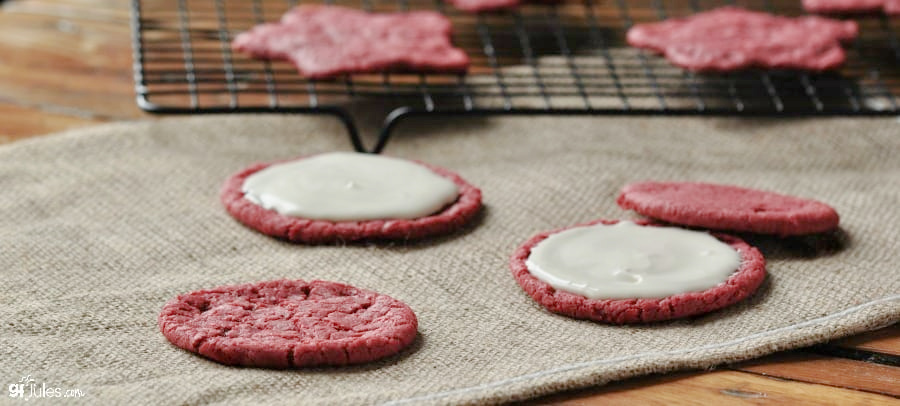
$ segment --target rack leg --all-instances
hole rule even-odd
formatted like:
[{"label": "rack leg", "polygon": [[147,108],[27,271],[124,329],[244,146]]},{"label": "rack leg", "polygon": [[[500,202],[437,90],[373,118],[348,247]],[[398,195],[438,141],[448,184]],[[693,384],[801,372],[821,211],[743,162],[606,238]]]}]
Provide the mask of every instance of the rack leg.
[{"label": "rack leg", "polygon": [[391,134],[395,126],[403,119],[412,114],[413,109],[409,107],[402,107],[392,110],[386,117],[381,129],[376,143],[371,152],[377,154],[382,152],[391,136]]},{"label": "rack leg", "polygon": [[356,152],[364,153],[368,152],[362,142],[358,129],[352,116],[346,110],[339,108],[329,108],[323,112],[336,116],[341,121],[346,129],[352,145]]}]

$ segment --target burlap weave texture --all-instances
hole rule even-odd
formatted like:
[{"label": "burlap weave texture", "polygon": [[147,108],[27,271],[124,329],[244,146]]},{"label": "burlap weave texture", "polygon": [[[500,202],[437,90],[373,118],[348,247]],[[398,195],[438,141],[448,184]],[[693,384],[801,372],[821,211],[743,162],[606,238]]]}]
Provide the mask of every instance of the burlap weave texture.
[{"label": "burlap weave texture", "polygon": [[[782,121],[670,118],[527,118],[418,121],[402,125],[386,154],[423,160],[455,171],[484,191],[485,210],[477,223],[455,235],[418,243],[311,247],[280,242],[243,227],[226,214],[217,197],[223,179],[251,163],[350,148],[342,127],[332,119],[306,116],[218,116],[102,126],[0,147],[0,383],[4,389],[29,374],[38,384],[83,390],[82,403],[195,404],[366,404],[390,402],[416,404],[482,403],[513,400],[647,373],[712,366],[836,338],[900,321],[900,273],[895,258],[900,250],[900,123],[893,119],[831,119]],[[616,192],[627,182],[653,179],[709,181],[742,185],[819,199],[833,205],[842,216],[840,232],[814,238],[751,238],[767,258],[770,275],[757,295],[734,307],[702,317],[643,326],[611,326],[549,314],[523,293],[511,276],[506,262],[516,247],[537,232],[600,218],[635,218],[615,205]],[[279,278],[335,280],[387,294],[408,303],[420,318],[419,336],[409,351],[385,361],[364,366],[283,371],[225,367],[173,347],[158,331],[156,316],[165,301],[188,290]],[[0,402],[20,403],[2,393]]]}]

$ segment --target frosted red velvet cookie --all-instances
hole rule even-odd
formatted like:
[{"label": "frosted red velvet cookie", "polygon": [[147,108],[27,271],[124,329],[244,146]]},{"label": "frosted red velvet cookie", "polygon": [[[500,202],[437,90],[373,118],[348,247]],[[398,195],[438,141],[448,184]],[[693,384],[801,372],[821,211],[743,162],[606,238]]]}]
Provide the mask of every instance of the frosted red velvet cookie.
[{"label": "frosted red velvet cookie", "polygon": [[315,155],[273,164],[263,163],[250,166],[227,179],[221,191],[221,199],[227,211],[243,224],[265,234],[290,241],[314,244],[386,239],[395,240],[409,240],[450,233],[462,227],[476,216],[481,206],[481,191],[453,172],[423,163],[369,154],[331,153]]},{"label": "frosted red velvet cookie", "polygon": [[285,60],[293,63],[301,75],[310,78],[328,78],[347,73],[364,73],[382,71],[396,68],[418,71],[465,72],[470,64],[466,52],[451,45],[451,22],[439,12],[419,11],[403,13],[370,13],[346,7],[304,4],[296,7],[286,13],[278,23],[263,24],[236,36],[232,43],[232,48],[257,58]]},{"label": "frosted red velvet cookie", "polygon": [[635,25],[627,32],[627,42],[632,46],[649,49],[661,53],[672,63],[686,69],[698,71],[730,71],[753,67],[820,71],[835,68],[843,64],[846,58],[841,42],[853,40],[859,32],[855,22],[835,20],[821,17],[809,16],[794,18],[781,17],[734,7],[724,7],[683,18]]},{"label": "frosted red velvet cookie", "polygon": [[900,14],[900,0],[803,0],[803,6],[806,11],[817,13],[830,13],[841,14],[883,12],[894,15]]},{"label": "frosted red velvet cookie", "polygon": [[631,209],[645,216],[675,224],[713,229],[788,236],[808,234],[832,230],[838,226],[839,216],[833,208],[818,201],[758,190],[726,185],[690,182],[642,182],[624,186],[616,201],[623,209]]},{"label": "frosted red velvet cookie", "polygon": [[576,318],[619,324],[661,321],[707,313],[735,303],[749,296],[758,288],[765,278],[765,260],[758,250],[735,237],[639,223],[600,220],[577,226],[538,234],[526,242],[512,256],[510,264],[514,278],[528,295],[550,311]]},{"label": "frosted red velvet cookie", "polygon": [[224,364],[272,368],[289,368],[324,365],[342,365],[368,362],[396,354],[413,342],[417,331],[417,319],[412,310],[405,304],[388,296],[338,283],[322,281],[278,280],[197,291],[181,295],[166,303],[157,319],[161,332],[174,345]]}]

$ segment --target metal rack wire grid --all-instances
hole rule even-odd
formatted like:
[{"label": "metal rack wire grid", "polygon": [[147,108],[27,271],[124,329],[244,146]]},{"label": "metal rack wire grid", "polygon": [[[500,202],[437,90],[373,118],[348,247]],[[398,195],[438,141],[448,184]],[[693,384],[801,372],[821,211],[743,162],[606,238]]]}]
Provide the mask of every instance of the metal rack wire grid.
[{"label": "metal rack wire grid", "polygon": [[820,73],[755,70],[723,74],[698,74],[675,67],[658,55],[626,46],[624,34],[633,24],[683,16],[729,4],[788,16],[803,15],[799,0],[572,0],[557,4],[533,3],[509,11],[475,14],[459,11],[439,0],[324,0],[328,3],[379,12],[437,10],[450,18],[454,27],[453,42],[471,56],[472,66],[467,74],[424,74],[392,72],[346,75],[333,80],[305,80],[288,62],[256,60],[231,51],[230,43],[234,36],[260,23],[278,20],[282,14],[298,3],[294,0],[133,0],[134,66],[138,104],[147,111],[162,113],[282,112],[314,112],[335,114],[344,120],[356,150],[364,150],[352,116],[345,106],[364,100],[390,107],[374,152],[382,150],[396,121],[410,115],[440,113],[501,114],[698,114],[721,115],[887,115],[900,113],[900,41],[898,19],[880,15],[854,16],[860,27],[860,38],[846,46],[848,61],[839,71]]}]

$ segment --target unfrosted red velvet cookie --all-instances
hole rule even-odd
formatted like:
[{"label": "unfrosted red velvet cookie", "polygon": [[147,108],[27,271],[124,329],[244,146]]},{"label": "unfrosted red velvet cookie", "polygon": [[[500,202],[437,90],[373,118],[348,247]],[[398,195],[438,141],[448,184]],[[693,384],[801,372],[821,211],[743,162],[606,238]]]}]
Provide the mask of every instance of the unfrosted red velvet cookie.
[{"label": "unfrosted red velvet cookie", "polygon": [[713,229],[787,236],[808,234],[832,230],[838,226],[839,216],[833,208],[818,201],[736,186],[693,182],[645,182],[630,184],[624,187],[617,199],[618,205],[625,209],[631,209],[645,216],[675,224]]},{"label": "unfrosted red velvet cookie", "polygon": [[[426,168],[435,174],[452,181],[458,188],[458,197],[454,202],[432,214],[412,219],[374,219],[354,221],[339,221],[289,216],[261,206],[245,198],[245,194],[242,188],[246,178],[274,164],[264,163],[252,165],[228,178],[221,189],[220,197],[228,213],[243,224],[264,234],[294,242],[312,244],[340,243],[364,240],[411,240],[451,233],[459,229],[474,218],[481,208],[481,192],[458,175],[448,170],[416,161],[407,161]],[[305,159],[315,156],[298,158]]]},{"label": "unfrosted red velvet cookie", "polygon": [[731,71],[754,67],[821,71],[835,68],[843,64],[846,58],[841,42],[853,40],[858,34],[857,23],[850,21],[842,21],[813,16],[793,18],[784,17],[732,7],[723,7],[684,18],[634,25],[627,33],[627,42],[632,46],[654,50],[662,54],[675,65],[694,71]]},{"label": "unfrosted red velvet cookie", "polygon": [[304,4],[296,7],[286,13],[278,23],[263,24],[236,36],[232,43],[232,48],[257,58],[285,60],[293,63],[301,75],[310,78],[328,78],[347,73],[367,73],[399,68],[417,71],[466,72],[470,62],[467,53],[451,44],[452,27],[449,20],[438,12],[420,11],[401,13],[370,13],[346,7]]},{"label": "unfrosted red velvet cookie", "polygon": [[900,13],[900,0],[803,0],[803,6],[806,11],[816,13],[843,14],[868,13],[883,11],[887,14],[895,15]]},{"label": "unfrosted red velvet cookie", "polygon": [[884,8],[885,13],[891,15],[900,15],[900,0],[886,0]]},{"label": "unfrosted red velvet cookie", "polygon": [[324,365],[341,365],[363,363],[394,355],[413,342],[417,331],[417,319],[412,310],[404,303],[382,294],[338,283],[322,281],[277,280],[197,291],[181,295],[166,303],[158,318],[159,327],[164,336],[175,345],[223,364],[284,369]]},{"label": "unfrosted red velvet cookie", "polygon": [[549,4],[562,2],[564,0],[480,0],[447,0],[458,9],[469,12],[477,12],[492,11],[516,8],[523,3],[547,3]]},{"label": "unfrosted red velvet cookie", "polygon": [[[510,261],[510,266],[515,279],[525,292],[537,302],[552,312],[580,319],[587,319],[616,324],[641,323],[661,321],[691,316],[710,312],[733,304],[751,295],[763,282],[766,274],[764,258],[758,250],[735,237],[719,234],[712,234],[712,236],[736,250],[740,258],[739,266],[725,281],[705,290],[671,295],[660,298],[637,298],[619,299],[589,298],[582,295],[555,288],[548,283],[535,277],[529,270],[526,262],[536,246],[551,236],[572,229],[600,224],[611,226],[620,222],[616,220],[599,220],[572,227],[541,233],[533,237],[516,250]],[[639,225],[653,227],[648,222],[635,222]]]}]

